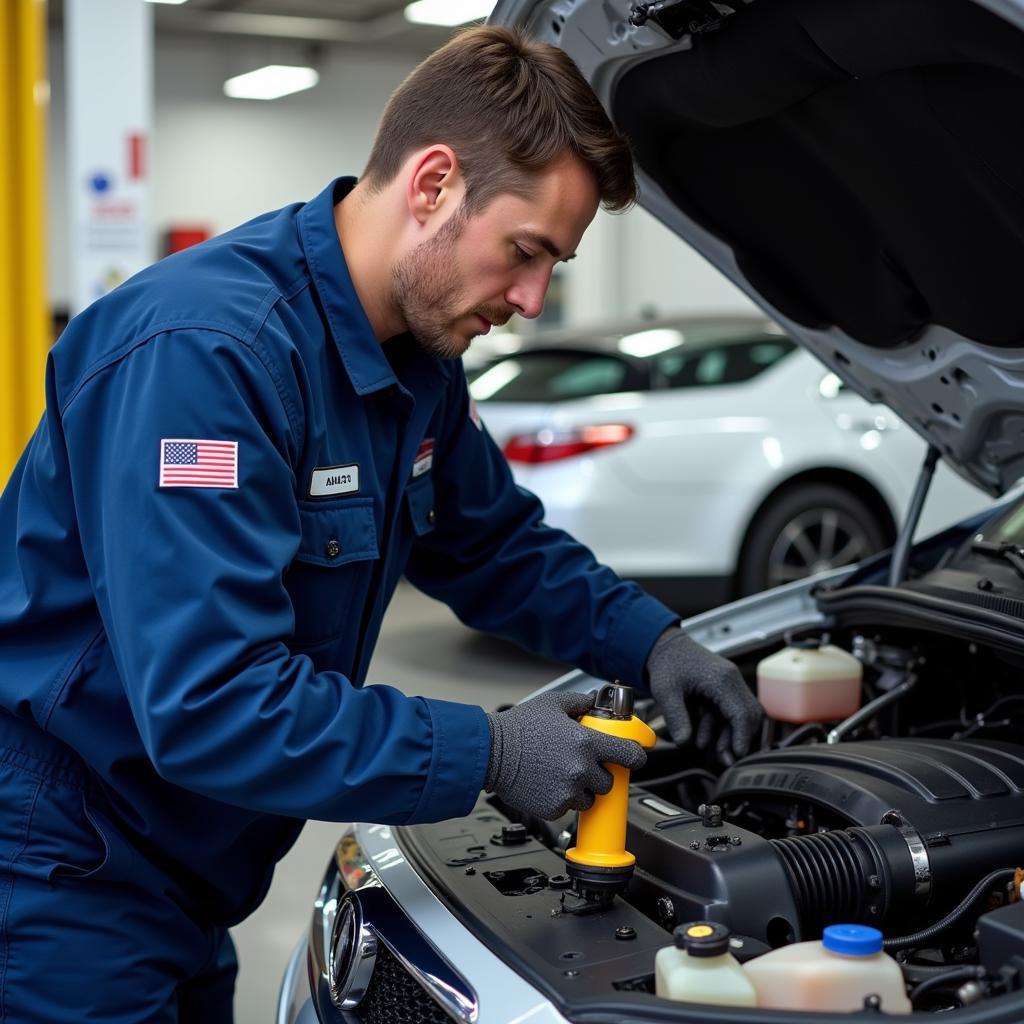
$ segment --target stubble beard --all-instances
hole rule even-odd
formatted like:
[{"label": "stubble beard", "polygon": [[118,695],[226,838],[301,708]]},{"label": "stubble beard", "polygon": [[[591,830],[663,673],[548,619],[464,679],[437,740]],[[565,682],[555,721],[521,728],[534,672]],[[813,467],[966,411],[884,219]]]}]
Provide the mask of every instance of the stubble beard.
[{"label": "stubble beard", "polygon": [[463,280],[456,267],[455,242],[461,233],[466,219],[462,211],[456,211],[431,239],[421,243],[393,266],[393,301],[408,329],[422,349],[430,355],[444,359],[457,359],[468,349],[471,338],[459,338],[451,332],[458,313],[458,299],[463,290]]}]

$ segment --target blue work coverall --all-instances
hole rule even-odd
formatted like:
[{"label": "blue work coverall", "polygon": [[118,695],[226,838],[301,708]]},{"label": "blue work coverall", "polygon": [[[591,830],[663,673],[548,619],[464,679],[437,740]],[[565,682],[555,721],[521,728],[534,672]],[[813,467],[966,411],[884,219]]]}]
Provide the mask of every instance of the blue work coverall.
[{"label": "blue work coverall", "polygon": [[[0,1015],[11,1024],[40,1020],[213,1020],[229,1002],[234,966],[225,929],[255,909],[306,818],[410,824],[466,814],[484,782],[491,736],[481,708],[406,695],[386,685],[362,686],[386,606],[403,572],[422,591],[449,604],[463,621],[599,675],[642,685],[644,662],[657,636],[676,618],[667,608],[617,577],[570,537],[543,524],[540,502],[520,488],[472,408],[461,363],[428,357],[408,335],[379,344],[359,303],[337,237],[333,212],[354,181],[340,178],[313,201],[271,213],[147,269],[76,317],[51,352],[46,374],[46,411],[0,500]],[[180,466],[208,473],[197,450],[222,455],[217,486],[198,486]]]}]

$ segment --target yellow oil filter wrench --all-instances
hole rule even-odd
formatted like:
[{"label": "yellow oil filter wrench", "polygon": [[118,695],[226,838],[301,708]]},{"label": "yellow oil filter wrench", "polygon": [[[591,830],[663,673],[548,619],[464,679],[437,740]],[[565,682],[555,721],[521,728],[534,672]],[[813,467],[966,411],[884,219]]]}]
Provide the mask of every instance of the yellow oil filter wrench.
[{"label": "yellow oil filter wrench", "polygon": [[[621,765],[606,762],[605,767],[614,778],[610,792],[597,796],[590,810],[579,812],[576,845],[566,851],[567,871],[576,892],[586,900],[605,903],[627,885],[633,873],[636,857],[625,849],[630,771]],[[592,710],[580,720],[580,724],[607,734],[635,741],[648,750],[655,745],[655,733],[642,721],[633,715],[634,692],[631,687],[615,683],[603,687],[599,692]]]}]

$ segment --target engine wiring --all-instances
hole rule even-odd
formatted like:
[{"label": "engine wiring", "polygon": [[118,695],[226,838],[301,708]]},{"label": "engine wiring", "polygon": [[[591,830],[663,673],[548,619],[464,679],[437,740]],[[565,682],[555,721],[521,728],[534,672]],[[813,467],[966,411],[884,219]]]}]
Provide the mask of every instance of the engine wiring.
[{"label": "engine wiring", "polygon": [[919,983],[913,990],[910,996],[912,1004],[916,1010],[925,997],[938,991],[947,990],[953,986],[959,987],[965,983],[973,981],[980,982],[985,978],[985,969],[978,965],[965,965],[942,971]]},{"label": "engine wiring", "polygon": [[1012,882],[1016,875],[1017,868],[1003,868],[991,872],[978,882],[957,906],[936,923],[926,928],[904,936],[888,938],[883,941],[883,948],[889,952],[910,947],[923,947],[961,922],[981,899],[999,884]]}]

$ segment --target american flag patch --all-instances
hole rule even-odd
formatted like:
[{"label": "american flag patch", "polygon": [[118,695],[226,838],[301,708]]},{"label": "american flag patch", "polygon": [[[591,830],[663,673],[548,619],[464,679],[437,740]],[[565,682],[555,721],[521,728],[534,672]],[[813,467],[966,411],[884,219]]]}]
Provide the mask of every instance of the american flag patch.
[{"label": "american flag patch", "polygon": [[238,442],[203,439],[160,439],[160,466],[159,487],[238,488]]}]

